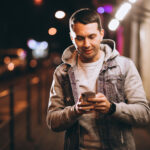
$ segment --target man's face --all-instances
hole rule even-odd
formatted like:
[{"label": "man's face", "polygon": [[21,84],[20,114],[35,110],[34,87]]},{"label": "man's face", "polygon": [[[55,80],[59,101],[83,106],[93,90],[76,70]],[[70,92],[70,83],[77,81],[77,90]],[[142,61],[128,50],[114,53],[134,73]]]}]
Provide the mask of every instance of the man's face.
[{"label": "man's face", "polygon": [[103,30],[99,31],[97,23],[90,23],[85,25],[79,22],[76,22],[73,27],[73,31],[71,31],[71,38],[75,46],[79,53],[79,58],[84,62],[94,62],[98,60],[100,56],[100,43],[102,40],[104,35],[104,31]]}]

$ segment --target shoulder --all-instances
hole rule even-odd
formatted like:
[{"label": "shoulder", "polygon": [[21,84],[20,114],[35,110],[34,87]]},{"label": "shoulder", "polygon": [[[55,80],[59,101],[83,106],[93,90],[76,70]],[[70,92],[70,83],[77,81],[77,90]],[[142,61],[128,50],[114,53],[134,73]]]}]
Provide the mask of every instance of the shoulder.
[{"label": "shoulder", "polygon": [[115,59],[117,63],[117,64],[120,68],[123,74],[126,74],[128,71],[133,69],[136,68],[134,62],[133,63],[132,59],[129,58],[124,56],[117,56],[119,57],[115,57],[117,58]]},{"label": "shoulder", "polygon": [[118,56],[117,55],[116,60],[118,63],[123,65],[123,64],[127,63],[127,65],[130,65],[128,64],[132,62],[133,61],[129,58],[124,56]]},{"label": "shoulder", "polygon": [[66,74],[68,70],[70,67],[70,65],[65,63],[63,63],[58,66],[56,68],[54,72],[54,74],[58,75],[65,74]]}]

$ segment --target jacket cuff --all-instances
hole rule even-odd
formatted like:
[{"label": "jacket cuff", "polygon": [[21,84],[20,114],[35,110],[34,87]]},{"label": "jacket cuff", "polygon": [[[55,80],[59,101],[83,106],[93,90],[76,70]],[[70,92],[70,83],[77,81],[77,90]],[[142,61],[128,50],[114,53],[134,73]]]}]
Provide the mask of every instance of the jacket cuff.
[{"label": "jacket cuff", "polygon": [[117,103],[113,103],[116,105],[116,109],[114,113],[111,115],[118,118],[119,117],[120,117],[122,113],[120,105]]},{"label": "jacket cuff", "polygon": [[73,105],[72,107],[71,105],[70,113],[70,117],[73,119],[77,118],[81,116],[82,115],[78,113],[75,108],[75,105]]},{"label": "jacket cuff", "polygon": [[116,111],[116,104],[112,102],[111,101],[110,108],[107,114],[110,115],[114,114]]}]

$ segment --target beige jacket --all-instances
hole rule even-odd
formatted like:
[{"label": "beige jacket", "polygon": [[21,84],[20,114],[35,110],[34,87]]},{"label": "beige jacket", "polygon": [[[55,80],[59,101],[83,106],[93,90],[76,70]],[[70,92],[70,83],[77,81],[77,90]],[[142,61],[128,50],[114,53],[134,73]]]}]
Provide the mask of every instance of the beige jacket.
[{"label": "beige jacket", "polygon": [[[100,139],[102,139],[103,149],[108,149],[123,150],[127,149],[130,150],[134,150],[135,148],[134,140],[132,134],[132,126],[144,125],[150,121],[150,109],[148,106],[143,87],[141,79],[137,70],[134,64],[130,59],[120,56],[115,47],[114,41],[110,40],[104,40],[101,44],[101,48],[105,53],[105,57],[103,66],[99,76],[98,85],[99,92],[104,93],[107,97],[109,101],[116,103],[116,111],[113,115],[109,116],[105,116],[97,120],[97,126],[99,129]],[[64,63],[57,67],[54,73],[53,82],[51,87],[49,103],[48,108],[47,119],[47,123],[50,128],[55,131],[62,131],[66,130],[65,146],[65,150],[74,150],[78,149],[79,145],[79,133],[78,116],[74,110],[74,105],[78,99],[78,95],[76,87],[75,78],[73,68],[76,64],[77,54],[74,46],[71,46],[65,50],[62,59]],[[110,132],[107,134],[104,132]]]}]

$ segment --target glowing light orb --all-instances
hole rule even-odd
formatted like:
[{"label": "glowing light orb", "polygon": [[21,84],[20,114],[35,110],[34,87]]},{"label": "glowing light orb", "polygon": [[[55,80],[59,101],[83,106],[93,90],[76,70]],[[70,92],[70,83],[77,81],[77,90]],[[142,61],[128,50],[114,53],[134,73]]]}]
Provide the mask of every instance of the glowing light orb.
[{"label": "glowing light orb", "polygon": [[4,62],[5,64],[9,64],[11,61],[10,57],[7,56],[4,58]]},{"label": "glowing light orb", "polygon": [[103,7],[99,7],[98,9],[97,7],[97,12],[101,14],[103,14],[105,12]]},{"label": "glowing light orb", "polygon": [[108,26],[111,31],[115,31],[118,27],[120,23],[117,19],[112,19],[108,25]]},{"label": "glowing light orb", "polygon": [[64,11],[58,11],[55,13],[55,17],[58,19],[63,19],[65,16],[66,15]]},{"label": "glowing light orb", "polygon": [[13,64],[12,62],[8,64],[8,69],[9,71],[13,71],[15,66],[14,67],[14,62]]},{"label": "glowing light orb", "polygon": [[55,35],[57,33],[57,29],[53,27],[51,28],[49,28],[48,33],[50,35]]}]

